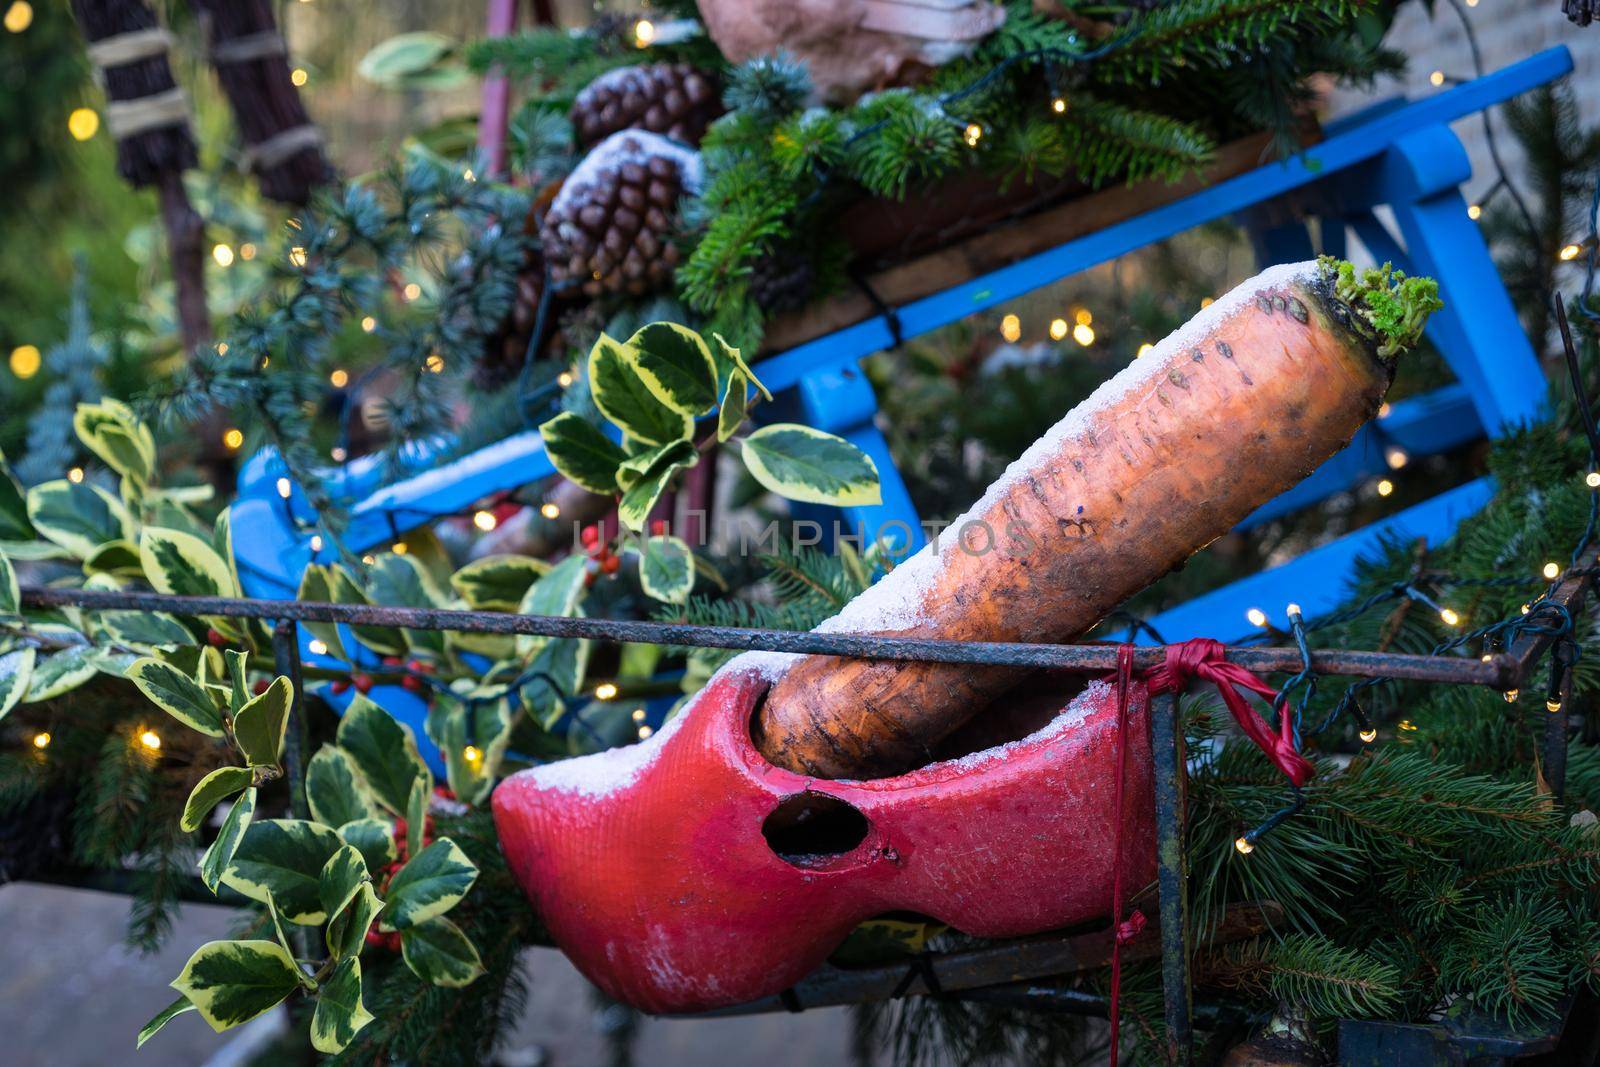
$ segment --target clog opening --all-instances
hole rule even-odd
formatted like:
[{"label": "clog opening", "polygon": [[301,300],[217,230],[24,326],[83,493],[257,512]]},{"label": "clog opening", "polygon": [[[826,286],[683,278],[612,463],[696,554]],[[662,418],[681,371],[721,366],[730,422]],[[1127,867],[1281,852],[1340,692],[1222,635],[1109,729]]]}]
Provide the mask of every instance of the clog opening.
[{"label": "clog opening", "polygon": [[937,745],[932,762],[952,760],[1023,739],[1046,726],[1088,686],[1091,676],[1050,672],[1036,672],[1029,675],[1018,685],[991,701]]}]

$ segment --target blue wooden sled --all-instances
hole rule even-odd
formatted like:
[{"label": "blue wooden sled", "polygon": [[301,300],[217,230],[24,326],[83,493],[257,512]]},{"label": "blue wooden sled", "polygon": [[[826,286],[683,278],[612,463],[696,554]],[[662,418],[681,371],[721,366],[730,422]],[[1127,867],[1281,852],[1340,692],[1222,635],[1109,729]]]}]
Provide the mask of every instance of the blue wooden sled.
[{"label": "blue wooden sled", "polygon": [[[1379,259],[1438,279],[1447,304],[1426,329],[1459,381],[1431,393],[1402,400],[1302,483],[1254,512],[1240,528],[1270,520],[1359,485],[1387,471],[1391,448],[1416,458],[1441,453],[1540,417],[1546,394],[1544,377],[1459,189],[1472,175],[1464,148],[1447,125],[1570,72],[1571,54],[1561,46],[1418,101],[1391,100],[1328,126],[1326,139],[1290,160],[1274,162],[897,308],[899,336],[912,338],[1200,224],[1271,204],[1322,217],[1323,251],[1342,256],[1348,229]],[[842,510],[846,528],[907,530],[915,547],[922,540],[916,512],[874,419],[878,403],[857,362],[895,343],[889,320],[876,315],[762,360],[758,372],[779,398],[766,415],[803,422],[847,437],[873,457],[883,478],[882,504]],[[1481,478],[1155,617],[1151,622],[1169,641],[1205,635],[1229,642],[1253,631],[1245,613],[1254,607],[1278,618],[1291,599],[1313,615],[1340,601],[1354,560],[1386,538],[1442,540],[1491,497],[1492,486]],[[344,543],[357,552],[385,546],[406,530],[553,473],[538,434],[531,430],[442,466],[426,470],[433,448],[418,448],[413,463],[422,473],[386,486],[371,460],[359,460],[326,473],[332,489],[353,505]],[[233,520],[234,544],[246,593],[260,597],[293,597],[307,562],[334,558],[331,546],[313,550],[312,516],[296,486],[285,499],[278,490],[286,472],[275,454],[264,451],[245,464]],[[1303,225],[1297,223],[1255,233],[1261,265],[1311,258],[1315,251]],[[400,711],[421,701],[396,686],[379,701],[420,728],[421,710]],[[1385,205],[1396,223],[1398,236],[1374,212]]]}]

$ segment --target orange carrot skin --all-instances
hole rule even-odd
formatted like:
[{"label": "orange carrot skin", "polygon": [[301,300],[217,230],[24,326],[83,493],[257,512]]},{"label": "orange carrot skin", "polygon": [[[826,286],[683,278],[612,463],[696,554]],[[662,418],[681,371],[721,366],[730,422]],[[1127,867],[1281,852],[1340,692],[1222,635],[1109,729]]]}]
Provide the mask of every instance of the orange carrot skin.
[{"label": "orange carrot skin", "polygon": [[[995,533],[994,550],[982,553],[942,544],[941,568],[922,599],[921,623],[894,635],[992,641],[1068,641],[1086,632],[1107,613],[1233,527],[1254,509],[1297,483],[1340,448],[1374,415],[1391,381],[1393,362],[1382,360],[1323,277],[1271,285],[1194,345],[1165,353],[1165,366],[1090,418],[978,515]],[[775,765],[825,778],[871,778],[900,773],[934,760],[938,743],[1018,680],[1012,669],[808,656],[776,682],[753,726],[757,746]],[[980,548],[987,537],[973,532],[968,546]]]}]

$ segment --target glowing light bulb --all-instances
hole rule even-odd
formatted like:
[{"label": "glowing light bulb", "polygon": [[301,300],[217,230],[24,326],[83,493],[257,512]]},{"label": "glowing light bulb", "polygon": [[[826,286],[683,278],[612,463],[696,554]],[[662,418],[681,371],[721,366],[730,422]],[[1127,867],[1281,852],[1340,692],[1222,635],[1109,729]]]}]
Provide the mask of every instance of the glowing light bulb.
[{"label": "glowing light bulb", "polygon": [[561,512],[559,506],[553,502],[546,502],[540,506],[540,512],[541,516],[548,520],[554,520],[560,517]]},{"label": "glowing light bulb", "polygon": [[77,484],[81,484],[84,479],[84,470],[80,467],[74,467],[69,470],[67,476],[70,483]]},{"label": "glowing light bulb", "polygon": [[570,372],[564,371],[558,375],[557,381],[559,386],[564,389],[571,386],[574,380],[573,376]]},{"label": "glowing light bulb", "polygon": [[100,118],[97,112],[90,108],[80,107],[70,113],[68,119],[68,129],[71,136],[78,141],[85,141],[93,137],[100,127]]},{"label": "glowing light bulb", "polygon": [[306,249],[302,246],[294,246],[289,249],[288,257],[291,264],[296,267],[305,267],[307,260],[307,254]]},{"label": "glowing light bulb", "polygon": [[636,708],[632,713],[632,718],[634,722],[643,722],[646,716],[645,708]]},{"label": "glowing light bulb", "polygon": [[466,168],[463,173],[463,179],[468,182],[476,182],[476,176],[474,172],[471,168]]},{"label": "glowing light bulb", "polygon": [[473,523],[480,530],[486,532],[494,530],[497,525],[497,519],[491,511],[485,510],[477,510],[473,516]]},{"label": "glowing light bulb", "polygon": [[1585,484],[1591,488],[1600,488],[1600,471],[1591,471],[1585,477]]},{"label": "glowing light bulb", "polygon": [[1092,327],[1081,322],[1073,327],[1072,334],[1074,340],[1082,346],[1087,347],[1094,343],[1096,335]]},{"label": "glowing light bulb", "polygon": [[657,29],[651,21],[642,18],[634,25],[634,36],[636,48],[646,48],[657,39]]},{"label": "glowing light bulb", "polygon": [[298,87],[307,84],[308,78],[308,72],[303,68],[296,68],[292,70],[290,75],[292,84]]},{"label": "glowing light bulb", "polygon": [[32,739],[32,743],[34,747],[41,750],[47,748],[50,744],[53,736],[47,731],[42,731],[35,734]]},{"label": "glowing light bulb", "polygon": [[1559,700],[1547,699],[1546,704],[1546,708],[1549,713],[1559,713],[1562,709],[1562,705]]},{"label": "glowing light bulb", "polygon": [[1147,342],[1141,344],[1138,348],[1136,354],[1137,357],[1143,357],[1154,349],[1154,345]]},{"label": "glowing light bulb", "polygon": [[228,267],[234,262],[235,256],[234,250],[228,245],[223,243],[217,243],[212,250],[212,257],[219,267]]},{"label": "glowing light bulb", "polygon": [[1552,561],[1545,564],[1542,570],[1543,576],[1547,579],[1554,579],[1558,577],[1561,569],[1558,563]]},{"label": "glowing light bulb", "polygon": [[219,342],[215,347],[218,354],[221,355],[226,355],[229,350],[229,345],[225,342]]},{"label": "glowing light bulb", "polygon": [[618,692],[618,688],[615,684],[608,682],[599,684],[595,689],[593,694],[597,700],[607,701],[615,698]]},{"label": "glowing light bulb", "polygon": [[292,482],[286,477],[279,477],[276,481],[276,489],[280,497],[287,500],[291,496],[292,490]]},{"label": "glowing light bulb", "polygon": [[1525,615],[1529,614],[1531,609],[1529,604],[1526,603],[1521,606],[1521,614]]},{"label": "glowing light bulb", "polygon": [[1214,302],[1214,298],[1206,297],[1201,299],[1200,305],[1201,309],[1207,308]]},{"label": "glowing light bulb", "polygon": [[403,298],[408,302],[417,300],[421,295],[421,286],[416,282],[406,284],[402,291]]},{"label": "glowing light bulb", "polygon": [[1254,851],[1254,846],[1247,836],[1241,836],[1234,841],[1234,846],[1239,853],[1243,855],[1247,855]]},{"label": "glowing light bulb", "polygon": [[404,555],[408,553],[409,547],[404,541],[393,543],[392,550],[393,554],[398,555]]},{"label": "glowing light bulb", "polygon": [[1360,731],[1358,735],[1364,743],[1371,743],[1376,740],[1378,733],[1376,729],[1370,727]]},{"label": "glowing light bulb", "polygon": [[310,548],[314,553],[322,551],[324,544],[324,538],[319,534],[310,537]]},{"label": "glowing light bulb", "polygon": [[1440,610],[1440,617],[1445,624],[1451,626],[1457,626],[1460,622],[1460,616],[1456,611],[1450,608],[1444,608]]},{"label": "glowing light bulb", "polygon": [[244,439],[242,431],[236,428],[228,428],[223,435],[223,443],[228,450],[233,451],[241,447]]},{"label": "glowing light bulb", "polygon": [[1302,610],[1299,604],[1291,602],[1286,607],[1286,613],[1291,619],[1302,615]]},{"label": "glowing light bulb", "polygon": [[1393,482],[1388,479],[1381,479],[1377,484],[1376,489],[1380,497],[1386,497],[1392,494],[1395,488]]},{"label": "glowing light bulb", "polygon": [[330,373],[329,378],[331,385],[336,388],[342,388],[348,384],[349,378],[348,372],[342,368],[336,368]]},{"label": "glowing light bulb", "polygon": [[1486,652],[1480,657],[1481,661],[1485,663],[1491,662],[1493,658],[1491,654]]},{"label": "glowing light bulb", "polygon": [[472,745],[468,745],[463,748],[462,753],[464,760],[470,764],[475,765],[482,761],[483,755],[480,749]]},{"label": "glowing light bulb", "polygon": [[42,364],[42,358],[40,350],[36,346],[29,344],[24,344],[13,349],[9,358],[9,366],[13,375],[20,380],[25,380],[35,376]]},{"label": "glowing light bulb", "polygon": [[1064,113],[1067,108],[1067,103],[1064,98],[1057,97],[1052,100],[1051,107],[1054,112],[1058,114]]},{"label": "glowing light bulb", "polygon": [[442,373],[445,367],[445,362],[442,356],[436,353],[428,356],[424,364],[425,369],[430,372],[435,374]]},{"label": "glowing light bulb", "polygon": [[1397,724],[1397,728],[1403,731],[1410,732],[1415,732],[1419,728],[1407,719],[1402,719]]},{"label": "glowing light bulb", "polygon": [[1008,342],[1016,342],[1021,337],[1021,327],[1020,318],[1014,314],[1007,314],[1002,318],[1000,326],[1000,333],[1003,339]]},{"label": "glowing light bulb", "polygon": [[1252,607],[1246,611],[1246,616],[1251,625],[1258,627],[1266,627],[1268,619],[1265,613],[1258,608]]},{"label": "glowing light bulb", "polygon": [[370,566],[376,563],[375,555],[370,554],[365,554],[361,557],[363,564]]},{"label": "glowing light bulb", "polygon": [[367,333],[371,333],[377,328],[377,320],[372,316],[369,315],[362,318],[360,325],[362,330]]},{"label": "glowing light bulb", "polygon": [[146,728],[138,735],[138,739],[141,745],[148,750],[153,751],[158,751],[162,745],[162,741],[159,735],[152,730]]},{"label": "glowing light bulb", "polygon": [[22,33],[32,24],[34,14],[32,6],[25,0],[16,0],[7,9],[4,16],[4,26],[10,33]]},{"label": "glowing light bulb", "polygon": [[1505,691],[1502,698],[1508,703],[1515,703],[1519,697],[1519,690],[1513,688]]},{"label": "glowing light bulb", "polygon": [[1468,206],[1467,212],[1469,219],[1476,220],[1480,218],[1482,213],[1481,205],[1473,204]]},{"label": "glowing light bulb", "polygon": [[1086,326],[1092,324],[1093,316],[1091,312],[1085,308],[1080,308],[1075,311],[1074,318],[1075,323]]},{"label": "glowing light bulb", "polygon": [[348,456],[347,450],[341,446],[336,446],[330,450],[330,458],[336,462],[344,462]]},{"label": "glowing light bulb", "polygon": [[969,146],[976,146],[980,141],[983,135],[983,128],[977,123],[970,123],[966,128],[964,133],[965,139]]},{"label": "glowing light bulb", "polygon": [[1377,418],[1382,419],[1388,418],[1392,412],[1392,406],[1387,402],[1381,403],[1377,413]]},{"label": "glowing light bulb", "polygon": [[1386,461],[1391,469],[1397,470],[1403,468],[1409,460],[1408,454],[1402,449],[1398,447],[1392,447],[1386,451]]},{"label": "glowing light bulb", "polygon": [[253,260],[258,252],[255,244],[249,242],[241,243],[239,251],[240,258],[246,261]]},{"label": "glowing light bulb", "polygon": [[307,643],[310,652],[316,655],[327,655],[329,651],[329,646],[324,642],[319,639],[313,639]]},{"label": "glowing light bulb", "polygon": [[1052,339],[1059,341],[1066,337],[1069,331],[1069,327],[1065,319],[1059,318],[1054,318],[1049,325],[1049,334]]},{"label": "glowing light bulb", "polygon": [[1430,84],[1436,87],[1443,85],[1446,79],[1442,70],[1435,70],[1430,73],[1429,78]]},{"label": "glowing light bulb", "polygon": [[1579,254],[1581,250],[1577,244],[1568,244],[1561,249],[1558,254],[1560,261],[1570,261],[1576,258]]},{"label": "glowing light bulb", "polygon": [[647,725],[641,725],[638,729],[637,733],[640,740],[648,739],[654,733],[651,727]]}]

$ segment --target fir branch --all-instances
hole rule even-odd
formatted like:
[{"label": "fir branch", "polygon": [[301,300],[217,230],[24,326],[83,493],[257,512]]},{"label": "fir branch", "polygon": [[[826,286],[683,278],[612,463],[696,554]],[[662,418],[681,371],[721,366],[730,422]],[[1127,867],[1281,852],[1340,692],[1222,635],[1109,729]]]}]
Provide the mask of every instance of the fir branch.
[{"label": "fir branch", "polygon": [[1259,939],[1206,954],[1196,963],[1199,983],[1231,991],[1263,1006],[1289,1002],[1319,1017],[1383,1017],[1399,998],[1399,976],[1393,964],[1338,944],[1323,936],[1293,935],[1280,941]]}]

